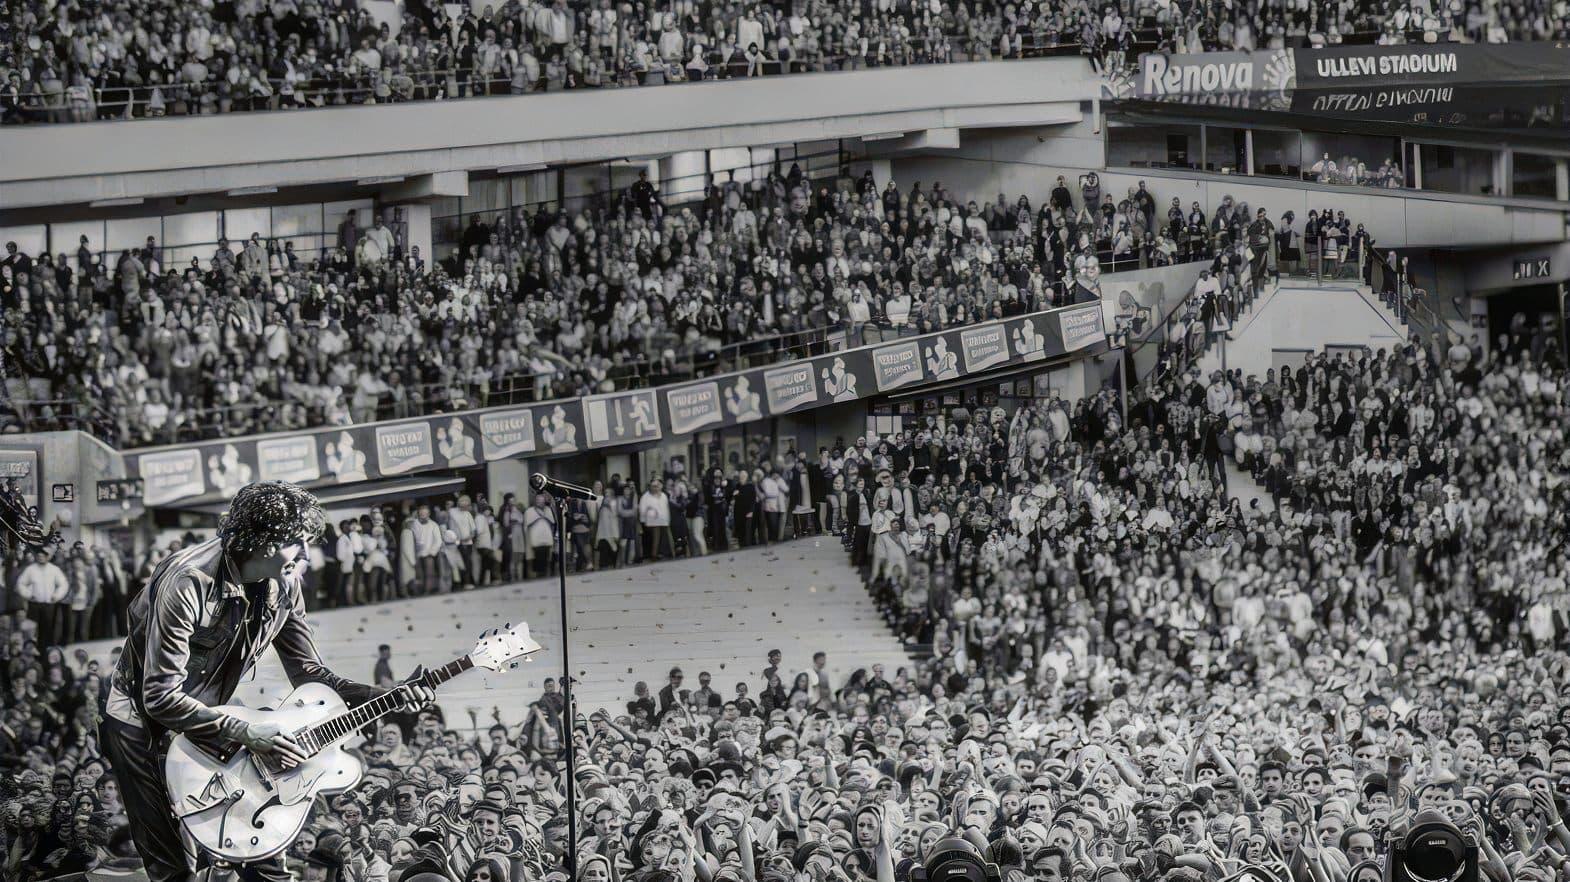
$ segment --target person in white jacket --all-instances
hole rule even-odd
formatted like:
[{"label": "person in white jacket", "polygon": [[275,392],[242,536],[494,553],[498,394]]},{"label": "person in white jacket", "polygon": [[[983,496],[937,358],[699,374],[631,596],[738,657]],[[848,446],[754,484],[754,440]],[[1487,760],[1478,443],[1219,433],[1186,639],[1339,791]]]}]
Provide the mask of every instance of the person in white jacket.
[{"label": "person in white jacket", "polygon": [[61,614],[66,607],[69,597],[69,587],[65,574],[44,551],[36,551],[33,557],[33,562],[23,569],[18,579],[16,593],[24,601],[26,613],[37,625],[37,638],[40,645],[54,645],[64,642],[61,627],[66,618]]},{"label": "person in white jacket", "polygon": [[339,581],[336,600],[339,606],[358,605],[368,602],[364,589],[365,579],[361,563],[367,550],[358,520],[347,519],[339,522],[339,537],[334,551],[339,564]]},{"label": "person in white jacket", "polygon": [[643,552],[645,560],[658,560],[662,557],[674,557],[674,548],[671,530],[671,507],[669,498],[665,493],[662,478],[654,477],[650,481],[647,489],[639,499],[638,514],[643,534]]},{"label": "person in white jacket", "polygon": [[416,511],[416,516],[411,530],[418,572],[418,594],[423,596],[435,592],[439,584],[439,571],[438,558],[442,550],[443,539],[441,527],[431,519],[430,506],[421,504]]}]

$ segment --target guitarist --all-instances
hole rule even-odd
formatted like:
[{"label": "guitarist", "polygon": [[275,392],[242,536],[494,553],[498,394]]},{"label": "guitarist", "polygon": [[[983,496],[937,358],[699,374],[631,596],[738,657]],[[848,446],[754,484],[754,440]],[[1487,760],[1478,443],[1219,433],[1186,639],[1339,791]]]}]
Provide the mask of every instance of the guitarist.
[{"label": "guitarist", "polygon": [[[249,484],[235,495],[216,538],[180,551],[161,562],[129,609],[130,632],[105,694],[99,742],[119,782],[134,839],[150,882],[189,882],[194,870],[166,795],[162,758],[172,733],[182,733],[216,748],[245,747],[258,754],[277,755],[283,767],[293,767],[307,758],[299,745],[275,724],[249,724],[211,709],[229,702],[238,684],[269,646],[275,648],[292,685],[319,682],[339,693],[353,707],[386,691],[346,680],[325,669],[305,618],[302,588],[307,545],[320,537],[325,519],[315,496],[291,483],[268,481]],[[239,869],[244,880],[290,880],[281,856]],[[433,689],[414,685],[406,711],[412,712],[434,700]]]}]

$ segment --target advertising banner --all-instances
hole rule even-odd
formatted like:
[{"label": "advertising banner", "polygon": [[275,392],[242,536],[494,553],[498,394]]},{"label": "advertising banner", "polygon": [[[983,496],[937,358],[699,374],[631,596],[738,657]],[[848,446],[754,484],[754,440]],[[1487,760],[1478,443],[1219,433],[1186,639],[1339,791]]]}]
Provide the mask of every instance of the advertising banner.
[{"label": "advertising banner", "polygon": [[[378,467],[383,475],[396,475],[435,465],[430,423],[423,421],[377,427],[375,435]],[[340,481],[347,480],[340,474]]]},{"label": "advertising banner", "polygon": [[517,408],[501,411],[481,413],[479,417],[479,430],[484,458],[489,461],[535,452],[536,447],[533,411],[527,408]]},{"label": "advertising banner", "polygon": [[1064,351],[1075,351],[1105,340],[1102,308],[1099,302],[1059,311],[1058,316]]},{"label": "advertising banner", "polygon": [[1439,44],[1344,46],[1294,50],[1297,88],[1320,89],[1372,85],[1443,85],[1524,82],[1565,78],[1570,70],[1570,44],[1531,42],[1504,44]]},{"label": "advertising banner", "polygon": [[137,474],[143,481],[143,503],[152,506],[186,497],[202,495],[206,489],[202,471],[202,450],[193,447],[143,455],[136,460]]},{"label": "advertising banner", "polygon": [[1008,345],[1004,324],[993,324],[961,331],[961,347],[967,372],[978,372],[1007,361],[1009,357]]},{"label": "advertising banner", "polygon": [[779,414],[815,403],[818,399],[817,384],[812,361],[765,371],[764,378],[767,401],[770,413]]},{"label": "advertising banner", "polygon": [[316,439],[309,435],[259,440],[256,445],[257,477],[261,480],[283,480],[302,484],[318,480],[321,476]]},{"label": "advertising banner", "polygon": [[[571,454],[599,448],[645,443],[698,431],[736,425],[831,402],[846,402],[925,382],[948,380],[1010,363],[1042,360],[1081,350],[1105,339],[1098,304],[1088,304],[846,350],[788,363],[675,384],[655,390],[636,390],[405,420],[209,442],[125,453],[127,479],[143,481],[146,506],[227,498],[251,479],[285,479],[311,485],[351,483],[433,469],[462,468],[510,457]],[[1072,313],[1066,323],[1056,313]]]},{"label": "advertising banner", "polygon": [[30,506],[37,506],[39,502],[39,455],[37,450],[28,448],[2,448],[0,452],[0,481],[14,480],[16,488]]},{"label": "advertising banner", "polygon": [[1538,84],[1368,85],[1296,91],[1292,99],[1292,112],[1350,119],[1441,126],[1498,129],[1562,129],[1570,115],[1570,91],[1556,85]]},{"label": "advertising banner", "polygon": [[1235,51],[1200,53],[1147,53],[1141,56],[1137,71],[1131,76],[1124,74],[1113,75],[1105,84],[1104,93],[1108,98],[1158,101],[1176,101],[1233,106],[1242,100],[1241,106],[1264,108],[1289,105],[1291,92],[1297,83],[1294,55],[1289,49],[1246,52]]},{"label": "advertising banner", "polygon": [[667,408],[669,415],[672,434],[685,434],[722,421],[719,387],[714,381],[683,387],[676,387],[666,391]]},{"label": "advertising banner", "polygon": [[590,447],[604,447],[658,439],[662,435],[656,412],[656,400],[653,391],[644,391],[591,396],[584,399],[583,409],[587,440]]},{"label": "advertising banner", "polygon": [[872,362],[875,380],[879,391],[887,391],[921,381],[923,377],[922,371],[920,345],[913,341],[876,348],[872,353]]}]

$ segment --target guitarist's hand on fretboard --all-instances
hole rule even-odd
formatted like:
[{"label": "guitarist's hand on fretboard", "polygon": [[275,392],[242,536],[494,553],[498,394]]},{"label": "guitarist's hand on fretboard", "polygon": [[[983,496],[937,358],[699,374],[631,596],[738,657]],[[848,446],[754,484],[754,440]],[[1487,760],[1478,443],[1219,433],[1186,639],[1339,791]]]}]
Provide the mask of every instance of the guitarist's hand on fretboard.
[{"label": "guitarist's hand on fretboard", "polygon": [[413,714],[435,702],[435,690],[423,680],[427,675],[424,665],[415,667],[404,683],[392,688],[401,692],[405,697],[403,704],[397,709],[401,712]]},{"label": "guitarist's hand on fretboard", "polygon": [[302,763],[308,758],[306,753],[298,743],[277,724],[267,723],[254,723],[247,725],[242,741],[245,747],[262,756],[272,758],[282,770],[292,768]]}]

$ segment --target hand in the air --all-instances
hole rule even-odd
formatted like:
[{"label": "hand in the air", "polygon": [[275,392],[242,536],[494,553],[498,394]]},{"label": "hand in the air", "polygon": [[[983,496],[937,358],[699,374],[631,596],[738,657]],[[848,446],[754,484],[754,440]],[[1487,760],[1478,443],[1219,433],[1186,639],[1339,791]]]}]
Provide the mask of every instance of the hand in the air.
[{"label": "hand in the air", "polygon": [[394,688],[402,691],[405,697],[403,702],[398,709],[404,713],[414,713],[433,703],[435,699],[434,689],[420,682],[426,674],[424,666],[417,666],[403,684]]},{"label": "hand in the air", "polygon": [[242,741],[245,747],[258,754],[266,756],[276,756],[281,766],[286,769],[302,764],[309,758],[302,747],[276,723],[254,723],[247,725]]}]

